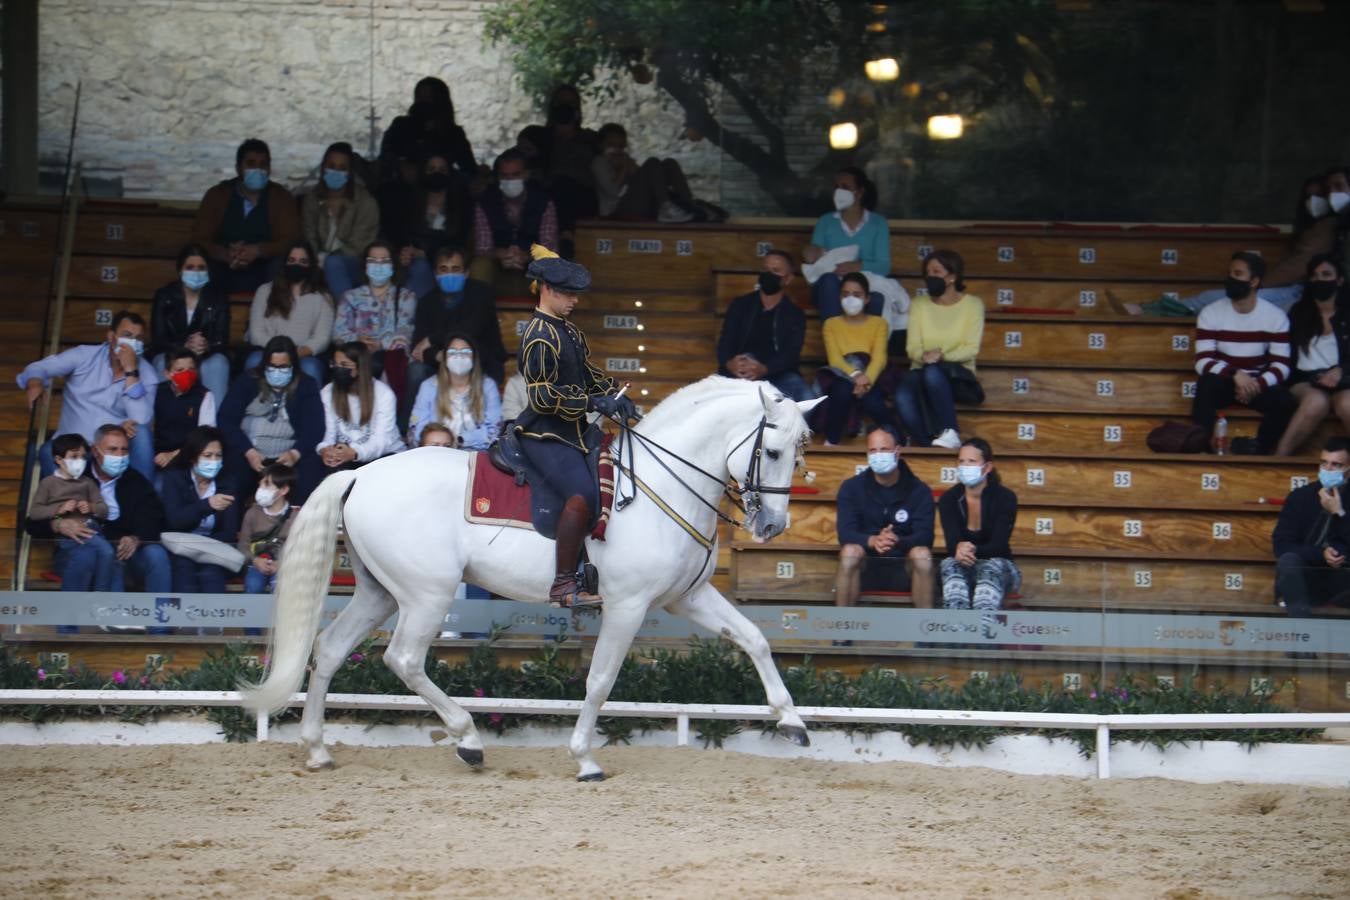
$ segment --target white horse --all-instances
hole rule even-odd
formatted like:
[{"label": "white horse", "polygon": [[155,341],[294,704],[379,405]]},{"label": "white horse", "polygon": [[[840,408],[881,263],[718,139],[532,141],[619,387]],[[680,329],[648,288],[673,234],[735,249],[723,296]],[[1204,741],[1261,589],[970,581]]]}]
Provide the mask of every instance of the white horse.
[{"label": "white horse", "polygon": [[[249,708],[276,710],[301,686],[312,649],[314,658],[300,730],[311,770],[334,764],[323,743],[324,702],[331,678],[357,643],[398,609],[397,625],[384,656],[385,663],[438,713],[456,742],[458,758],[474,767],[483,765],[483,744],[469,713],[436,687],[423,669],[428,649],[439,631],[461,581],[519,600],[543,602],[554,575],[554,544],[532,530],[468,523],[464,513],[471,454],[444,448],[423,448],[383,459],[353,472],[334,473],[312,494],[294,523],[282,555],[266,676],[260,685],[242,685]],[[582,781],[605,777],[591,753],[593,727],[640,625],[654,607],[682,616],[736,643],[753,660],[777,719],[778,735],[807,746],[807,732],[780,677],[763,634],[708,582],[716,557],[717,508],[729,480],[737,481],[744,501],[745,526],[757,541],[767,541],[788,527],[788,487],[808,431],[803,415],[819,400],[797,404],[755,383],[712,376],[676,392],[641,422],[620,466],[641,481],[634,502],[613,512],[604,542],[587,541],[588,558],[598,567],[603,608],[583,705],[569,744]],[[330,627],[316,638],[340,516],[356,579],[355,594]],[[619,476],[619,494],[632,493],[629,479]]]}]

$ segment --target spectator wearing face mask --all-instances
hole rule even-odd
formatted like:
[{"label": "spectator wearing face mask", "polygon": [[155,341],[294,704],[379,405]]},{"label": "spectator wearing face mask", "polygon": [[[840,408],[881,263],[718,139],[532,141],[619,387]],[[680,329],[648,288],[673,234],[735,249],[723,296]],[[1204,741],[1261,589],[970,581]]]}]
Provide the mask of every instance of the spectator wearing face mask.
[{"label": "spectator wearing face mask", "polygon": [[418,185],[402,189],[396,198],[391,196],[388,215],[384,223],[384,235],[398,248],[400,267],[407,270],[407,285],[419,298],[435,290],[433,255],[438,247],[448,244],[462,246],[467,244],[472,226],[473,206],[467,184],[462,177],[452,172],[450,161],[444,155],[432,154],[422,161]]},{"label": "spectator wearing face mask", "polygon": [[322,389],[321,396],[325,414],[325,433],[317,448],[326,474],[339,469],[349,469],[386,455],[407,450],[396,425],[396,399],[392,390],[385,384],[372,378],[368,348],[359,341],[339,345],[335,352],[331,383]]},{"label": "spectator wearing face mask", "polygon": [[1321,453],[1318,480],[1293,490],[1285,499],[1272,535],[1273,550],[1277,560],[1276,591],[1290,617],[1307,617],[1313,607],[1331,603],[1350,607],[1350,567],[1345,566],[1350,550],[1350,523],[1345,500],[1345,478],[1350,466],[1350,440],[1339,436],[1327,440]]},{"label": "spectator wearing face mask", "polygon": [[332,340],[335,313],[333,297],[326,288],[312,245],[301,239],[286,248],[285,263],[274,279],[258,287],[251,304],[248,338],[253,347],[245,362],[245,369],[255,369],[262,361],[262,348],[275,337],[287,337],[297,346],[302,371],[318,383],[325,381],[326,367],[320,357]]},{"label": "spectator wearing face mask", "polygon": [[325,150],[321,163],[321,176],[318,185],[303,197],[301,214],[304,239],[314,248],[326,282],[333,295],[340,296],[355,285],[363,266],[361,251],[376,238],[380,224],[380,212],[374,198],[353,172],[353,151],[350,144],[338,141]]},{"label": "spectator wearing face mask", "polygon": [[374,377],[384,376],[397,395],[403,390],[411,342],[413,321],[417,303],[417,296],[403,284],[392,245],[384,240],[377,240],[364,249],[365,271],[362,284],[343,295],[339,302],[332,338],[339,343],[358,341],[366,345],[371,352],[371,366]]},{"label": "spectator wearing face mask", "polygon": [[606,123],[599,131],[601,151],[591,162],[591,172],[598,203],[598,214],[602,217],[640,221],[687,222],[697,218],[694,199],[681,167],[675,160],[650,157],[640,165],[627,152],[627,132],[618,123]]},{"label": "spectator wearing face mask", "polygon": [[167,353],[167,366],[164,380],[157,385],[155,393],[153,431],[156,469],[163,470],[175,460],[189,433],[200,426],[216,426],[217,399],[213,392],[207,389],[197,377],[195,354],[181,346]]},{"label": "spectator wearing face mask", "polygon": [[246,495],[255,488],[258,476],[268,465],[277,462],[294,467],[298,477],[293,499],[299,505],[321,479],[321,465],[315,448],[324,435],[324,412],[317,383],[301,371],[296,346],[288,337],[278,336],[270,340],[263,350],[261,366],[246,372],[234,382],[219,412],[220,427],[225,439],[225,462],[234,483]]},{"label": "spectator wearing face mask", "polygon": [[1297,407],[1276,448],[1275,455],[1286,456],[1295,454],[1333,409],[1345,429],[1350,430],[1350,381],[1345,370],[1350,364],[1350,312],[1347,308],[1344,271],[1337,260],[1328,254],[1310,259],[1301,298],[1290,311],[1290,344],[1294,355],[1289,390]]},{"label": "spectator wearing face mask", "polygon": [[[1258,293],[1259,297],[1272,303],[1287,313],[1300,298],[1304,283],[1304,274],[1310,260],[1315,256],[1332,253],[1336,245],[1338,217],[1329,202],[1328,181],[1334,182],[1341,191],[1350,191],[1344,172],[1337,178],[1335,169],[1325,175],[1314,175],[1306,179],[1300,192],[1292,220],[1292,231],[1287,251],[1283,257],[1269,268]],[[1170,316],[1198,315],[1204,308],[1224,298],[1226,293],[1221,287],[1178,299],[1165,298],[1140,304],[1123,302],[1109,290],[1105,291],[1108,301],[1118,313],[1133,315]],[[1350,198],[1350,193],[1341,193],[1336,202],[1344,210],[1347,204],[1339,197]]]},{"label": "spectator wearing face mask", "polygon": [[471,177],[476,172],[477,164],[469,141],[462,127],[458,125],[450,92],[444,81],[435,77],[427,77],[418,81],[414,89],[413,102],[405,115],[398,116],[391,122],[382,139],[379,157],[384,180],[390,181],[398,179],[397,171],[401,160],[412,161],[421,160],[434,153],[451,161],[463,177]]},{"label": "spectator wearing face mask", "polygon": [[976,377],[976,358],[981,345],[985,308],[979,297],[965,293],[963,278],[964,264],[959,254],[949,250],[937,250],[923,261],[926,295],[917,297],[910,309],[907,348],[911,369],[904,377],[896,393],[896,407],[914,445],[957,449],[960,444],[955,404],[979,404],[985,395]]},{"label": "spectator wearing face mask", "polygon": [[[190,432],[173,468],[165,474],[161,492],[165,513],[165,530],[195,534],[233,545],[239,532],[240,510],[229,476],[224,473],[224,439],[219,429],[203,426]],[[177,553],[171,553],[173,590],[178,592],[224,593],[226,580],[234,573],[219,565],[198,561]]]},{"label": "spectator wearing face mask", "polygon": [[422,427],[433,420],[446,425],[455,436],[455,445],[467,450],[486,450],[498,436],[501,420],[501,401],[497,382],[483,374],[472,341],[465,335],[452,335],[439,353],[440,365],[435,379],[424,381],[418,393],[411,415],[412,443],[420,443]]},{"label": "spectator wearing face mask", "polygon": [[254,290],[272,276],[286,246],[301,234],[295,199],[283,186],[270,180],[270,151],[266,143],[257,139],[249,139],[240,144],[236,153],[236,177],[219,183],[207,191],[200,203],[193,225],[192,240],[205,247],[211,259],[213,280],[228,293]]},{"label": "spectator wearing face mask", "polygon": [[457,246],[440,246],[435,253],[436,290],[418,298],[414,319],[411,357],[400,412],[400,425],[405,431],[412,404],[422,383],[438,371],[434,355],[428,359],[427,352],[434,345],[443,345],[446,334],[466,334],[480,351],[480,368],[498,384],[503,384],[506,353],[501,336],[497,309],[490,285],[468,277],[466,253]]},{"label": "spectator wearing face mask", "polygon": [[899,438],[892,429],[883,426],[872,429],[867,436],[867,470],[846,480],[838,489],[836,523],[840,552],[836,584],[836,605],[846,607],[855,605],[862,589],[901,591],[908,587],[915,608],[932,608],[933,600],[932,544],[934,539],[934,507],[931,489],[913,474],[901,457]]},{"label": "spectator wearing face mask", "polygon": [[497,183],[487,188],[479,199],[474,212],[474,259],[470,268],[471,277],[492,285],[495,296],[527,296],[530,292],[524,270],[530,261],[530,246],[539,244],[556,253],[559,246],[558,215],[553,201],[544,189],[526,181],[526,160],[518,150],[510,149],[500,155],[493,165]]},{"label": "spectator wearing face mask", "polygon": [[1286,385],[1290,372],[1289,321],[1284,312],[1257,295],[1266,266],[1259,255],[1246,251],[1233,254],[1225,283],[1226,298],[1203,309],[1197,323],[1195,369],[1199,376],[1192,411],[1192,421],[1210,433],[1220,411],[1237,402],[1263,414],[1256,438],[1240,437],[1230,441],[1234,454],[1268,454],[1275,450],[1292,414],[1294,406]]},{"label": "spectator wearing face mask", "polygon": [[1014,562],[1009,544],[1016,520],[1018,500],[1014,492],[1002,484],[993,464],[993,450],[987,442],[979,438],[969,438],[960,446],[957,461],[958,484],[944,492],[937,506],[947,546],[948,557],[939,566],[944,609],[996,610],[1001,608],[1007,595],[1020,589],[1021,574]]},{"label": "spectator wearing face mask", "polygon": [[[78,433],[92,444],[97,430],[106,423],[119,423],[130,439],[131,465],[147,478],[153,476],[153,437],[149,427],[153,413],[153,392],[158,380],[152,365],[143,356],[146,327],[142,316],[123,309],[114,315],[105,343],[78,346],[30,364],[17,376],[18,386],[26,391],[30,410],[40,400],[51,380],[58,377],[64,379],[60,419],[55,433]],[[41,475],[50,475],[55,469],[50,440],[40,446],[38,455]]]},{"label": "spectator wearing face mask", "polygon": [[[274,464],[264,469],[254,495],[255,503],[244,515],[241,523],[237,548],[248,560],[244,576],[244,592],[249,593],[269,593],[274,590],[281,552],[294,519],[294,509],[290,503],[290,493],[296,479],[294,470],[288,466]],[[261,629],[248,629],[245,633],[261,633]]]},{"label": "spectator wearing face mask", "polygon": [[757,290],[733,300],[727,310],[718,343],[718,363],[721,374],[736,378],[767,381],[786,395],[797,401],[813,399],[814,394],[798,371],[800,355],[805,338],[806,322],[804,314],[784,292],[793,279],[791,257],[782,251],[770,250],[762,259]]},{"label": "spectator wearing face mask", "polygon": [[[29,522],[40,522],[58,534],[55,563],[63,591],[105,591],[110,589],[115,559],[113,547],[101,533],[102,520],[108,517],[108,508],[94,479],[86,476],[88,447],[83,437],[77,434],[62,434],[53,441],[53,452],[58,470],[40,481],[29,510]],[[69,536],[55,529],[66,519],[70,519]],[[62,634],[79,631],[73,626],[58,626]]]},{"label": "spectator wearing face mask", "polygon": [[876,425],[894,426],[894,420],[886,403],[886,394],[879,382],[887,364],[888,323],[880,316],[866,314],[865,309],[869,292],[867,278],[860,273],[848,273],[841,280],[841,299],[842,315],[825,320],[823,332],[829,366],[820,379],[829,383],[826,402],[825,442],[827,446],[839,445],[855,402],[859,403]]},{"label": "spectator wearing face mask", "polygon": [[229,352],[230,330],[229,296],[210,280],[206,250],[199,245],[187,244],[180,251],[177,258],[178,278],[157,290],[152,300],[150,354],[155,372],[165,371],[167,352],[181,344],[196,355],[198,375],[207,388],[220,397],[228,389],[230,371]]},{"label": "spectator wearing face mask", "polygon": [[[855,260],[837,263],[832,272],[821,275],[812,286],[812,301],[823,320],[841,313],[839,300],[842,276],[852,272],[861,272],[873,276],[887,276],[890,271],[889,229],[886,220],[875,212],[875,188],[860,168],[850,166],[842,169],[835,176],[833,198],[835,211],[820,217],[812,233],[811,242],[802,252],[804,263],[815,263],[826,252],[849,246],[858,247]],[[874,315],[882,315],[884,302],[880,293],[869,297],[867,312]]]},{"label": "spectator wearing face mask", "polygon": [[[149,480],[129,466],[129,438],[121,425],[109,424],[97,429],[92,446],[93,461],[86,469],[85,478],[91,472],[108,513],[100,531],[114,551],[113,573],[108,590],[115,592],[138,589],[157,594],[167,594],[171,588],[171,574],[168,554],[160,543],[164,514],[161,502]],[[36,539],[65,538],[84,542],[99,531],[79,516],[63,516],[50,520],[27,520],[27,531]],[[115,627],[107,630],[141,631],[144,629]],[[152,628],[152,634],[163,630]]]}]

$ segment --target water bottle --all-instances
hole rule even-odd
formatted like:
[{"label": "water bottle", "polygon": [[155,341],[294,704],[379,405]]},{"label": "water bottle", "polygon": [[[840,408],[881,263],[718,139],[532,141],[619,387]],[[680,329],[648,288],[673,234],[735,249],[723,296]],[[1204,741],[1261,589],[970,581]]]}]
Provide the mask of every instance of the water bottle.
[{"label": "water bottle", "polygon": [[1217,419],[1214,426],[1212,440],[1212,444],[1214,451],[1217,455],[1227,455],[1229,443],[1228,434],[1228,423],[1225,416],[1221,415]]}]

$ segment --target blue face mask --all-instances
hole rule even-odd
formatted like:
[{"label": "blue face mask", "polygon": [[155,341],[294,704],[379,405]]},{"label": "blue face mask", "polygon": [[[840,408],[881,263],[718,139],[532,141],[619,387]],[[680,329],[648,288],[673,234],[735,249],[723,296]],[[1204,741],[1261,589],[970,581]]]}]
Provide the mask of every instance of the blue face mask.
[{"label": "blue face mask", "polygon": [[366,274],[369,282],[377,286],[381,286],[391,281],[394,271],[393,263],[368,263],[366,266]]},{"label": "blue face mask", "polygon": [[203,478],[209,480],[213,479],[218,475],[222,468],[223,464],[221,460],[213,460],[199,459],[194,467],[194,471]]},{"label": "blue face mask", "polygon": [[467,277],[465,273],[444,273],[436,276],[437,283],[441,290],[446,293],[458,293],[463,290]]},{"label": "blue face mask", "polygon": [[184,270],[181,275],[182,283],[189,289],[195,291],[199,291],[209,282],[210,278],[208,271]]},{"label": "blue face mask", "polygon": [[104,473],[111,478],[116,478],[122,475],[127,469],[129,465],[129,455],[124,455],[118,456],[114,455],[104,454],[100,463],[100,466]]},{"label": "blue face mask", "polygon": [[285,388],[291,382],[293,375],[293,371],[290,366],[282,367],[274,367],[270,366],[265,369],[265,378],[267,382],[272,388],[277,389]]},{"label": "blue face mask", "polygon": [[898,466],[898,461],[894,453],[890,451],[868,452],[868,463],[873,472],[879,475],[887,475],[896,470]]},{"label": "blue face mask", "polygon": [[984,479],[983,466],[979,465],[960,465],[958,468],[958,479],[965,487],[973,487],[981,483]]},{"label": "blue face mask", "polygon": [[323,182],[326,187],[331,190],[341,190],[347,185],[349,178],[349,174],[345,171],[324,168],[322,176]]},{"label": "blue face mask", "polygon": [[248,191],[257,192],[262,190],[267,186],[269,179],[269,173],[268,169],[250,168],[244,170],[242,176],[243,185]]},{"label": "blue face mask", "polygon": [[138,339],[123,337],[118,337],[117,342],[119,346],[125,346],[130,347],[135,355],[139,357],[143,354],[144,348],[143,342]]},{"label": "blue face mask", "polygon": [[1345,473],[1340,470],[1335,470],[1319,469],[1319,481],[1322,487],[1328,489],[1333,489],[1339,487],[1344,483]]}]

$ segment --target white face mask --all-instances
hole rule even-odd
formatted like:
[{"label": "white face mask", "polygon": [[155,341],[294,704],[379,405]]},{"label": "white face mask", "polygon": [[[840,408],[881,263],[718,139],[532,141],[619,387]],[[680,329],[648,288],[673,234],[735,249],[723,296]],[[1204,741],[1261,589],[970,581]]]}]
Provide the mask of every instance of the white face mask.
[{"label": "white face mask", "polygon": [[79,479],[86,472],[87,462],[85,458],[63,458],[62,463],[65,470],[71,479]]},{"label": "white face mask", "polygon": [[525,190],[525,181],[522,179],[507,179],[499,181],[499,187],[503,195],[513,199],[522,195]]},{"label": "white face mask", "polygon": [[845,315],[852,316],[859,314],[863,310],[865,303],[863,298],[851,295],[846,295],[841,298],[841,306]]},{"label": "white face mask", "polygon": [[836,210],[841,212],[851,207],[855,201],[855,196],[853,192],[842,188],[836,188],[833,193],[833,202]]},{"label": "white face mask", "polygon": [[469,374],[473,371],[474,362],[472,357],[453,356],[447,359],[446,365],[449,372],[454,375],[464,376]]},{"label": "white face mask", "polygon": [[1319,195],[1312,195],[1307,198],[1306,207],[1313,218],[1322,218],[1328,213],[1330,206],[1327,198]]},{"label": "white face mask", "polygon": [[1350,193],[1337,191],[1329,194],[1327,200],[1332,211],[1339,213],[1350,204]]},{"label": "white face mask", "polygon": [[255,492],[255,500],[257,504],[265,509],[269,507],[276,501],[278,494],[278,490],[260,487]]}]

